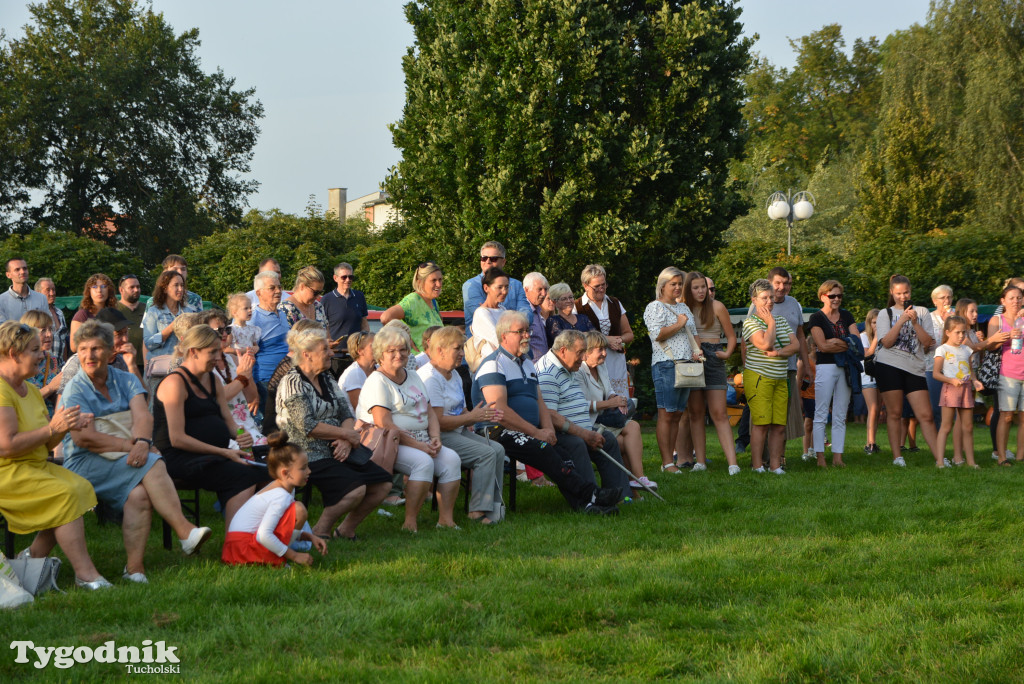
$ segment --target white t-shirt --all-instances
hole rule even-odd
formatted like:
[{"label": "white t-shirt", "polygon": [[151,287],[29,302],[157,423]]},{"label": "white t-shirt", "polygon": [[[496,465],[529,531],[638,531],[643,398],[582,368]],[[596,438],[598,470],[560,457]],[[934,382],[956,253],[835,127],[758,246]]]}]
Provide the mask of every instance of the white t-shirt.
[{"label": "white t-shirt", "polygon": [[418,370],[430,363],[429,356],[427,352],[421,352],[415,356],[416,368]]},{"label": "white t-shirt", "polygon": [[458,373],[452,372],[451,377],[446,379],[443,374],[429,363],[418,370],[418,374],[426,389],[429,402],[432,408],[443,408],[443,415],[450,416],[460,415],[466,411],[465,395],[462,380]]},{"label": "white t-shirt", "polygon": [[361,390],[367,379],[367,375],[357,363],[351,363],[343,372],[338,381],[339,386],[343,393],[347,396],[349,391],[358,389]]},{"label": "white t-shirt", "polygon": [[244,349],[250,347],[259,349],[259,341],[262,336],[262,329],[258,326],[248,324],[243,327],[238,325],[232,324],[232,338],[233,346],[237,349]]},{"label": "white t-shirt", "polygon": [[421,379],[416,373],[407,371],[405,381],[400,385],[392,381],[381,372],[372,373],[366,380],[361,391],[356,414],[358,418],[367,423],[374,424],[371,409],[378,406],[391,410],[393,423],[400,429],[415,433],[427,431],[429,424],[429,404],[426,390]]},{"label": "white t-shirt", "polygon": [[471,329],[471,336],[475,344],[480,344],[482,339],[486,341],[481,347],[481,358],[488,355],[497,349],[498,343],[496,329],[496,323],[505,310],[499,309],[491,309],[481,306],[474,311]]},{"label": "white t-shirt", "polygon": [[[876,379],[865,372],[862,372],[861,379],[862,387],[872,387],[876,386]],[[860,332],[860,338],[866,355],[870,344],[867,333],[865,332]]]},{"label": "white t-shirt", "polygon": [[[659,342],[657,338],[662,328],[676,325],[678,313],[686,315],[688,320],[685,326],[696,339],[697,333],[692,312],[685,303],[677,303],[672,305],[656,300],[647,305],[644,314],[644,319],[652,344],[652,364],[672,360],[692,360],[693,350],[685,332],[682,328],[674,335],[666,340]],[[668,348],[674,358],[670,358],[665,354],[664,345]]]},{"label": "white t-shirt", "polygon": [[[880,341],[876,348],[876,362],[894,367],[924,378],[926,367],[926,350],[919,340],[912,323],[907,322],[903,327],[895,344],[887,349]],[[889,319],[889,310],[883,308],[878,315],[876,336],[880,339],[886,337],[892,326]],[[935,339],[930,313],[924,307],[914,306],[918,319],[925,332]],[[896,322],[903,313],[902,309],[891,307],[892,323]]]},{"label": "white t-shirt", "polygon": [[972,374],[970,363],[972,351],[966,344],[956,347],[947,343],[940,345],[935,349],[934,357],[943,358],[942,374],[949,378],[969,379]]},{"label": "white t-shirt", "polygon": [[294,500],[294,495],[281,487],[276,487],[267,491],[257,493],[247,500],[233,517],[227,532],[236,532],[255,533],[257,541],[271,552],[280,557],[286,553],[288,547],[275,536],[274,531],[285,513]]}]

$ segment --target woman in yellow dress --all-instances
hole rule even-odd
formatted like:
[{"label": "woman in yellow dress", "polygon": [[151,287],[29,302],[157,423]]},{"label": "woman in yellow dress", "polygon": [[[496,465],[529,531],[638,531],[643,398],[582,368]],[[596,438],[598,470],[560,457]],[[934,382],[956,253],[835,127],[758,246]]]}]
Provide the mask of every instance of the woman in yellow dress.
[{"label": "woman in yellow dress", "polygon": [[59,408],[50,420],[40,390],[25,380],[36,375],[43,354],[39,332],[36,328],[14,321],[0,323],[0,511],[7,520],[9,529],[16,534],[38,533],[26,553],[32,557],[46,557],[58,543],[75,571],[76,585],[92,590],[113,586],[97,571],[88,553],[85,540],[83,515],[96,505],[97,501],[92,485],[82,477],[47,461],[48,452],[59,443],[70,429],[79,427],[89,417],[80,415],[80,406]]}]

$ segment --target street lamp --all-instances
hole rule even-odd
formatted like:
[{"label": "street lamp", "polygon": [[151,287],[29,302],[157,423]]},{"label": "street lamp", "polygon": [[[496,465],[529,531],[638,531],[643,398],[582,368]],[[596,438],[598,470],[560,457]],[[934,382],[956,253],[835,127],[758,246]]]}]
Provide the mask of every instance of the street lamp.
[{"label": "street lamp", "polygon": [[776,192],[769,197],[766,204],[766,208],[769,218],[773,220],[785,219],[787,223],[788,236],[787,255],[792,255],[792,226],[794,220],[804,220],[810,218],[813,214],[816,201],[813,195],[807,191],[802,191],[795,194],[788,194],[780,192]]}]

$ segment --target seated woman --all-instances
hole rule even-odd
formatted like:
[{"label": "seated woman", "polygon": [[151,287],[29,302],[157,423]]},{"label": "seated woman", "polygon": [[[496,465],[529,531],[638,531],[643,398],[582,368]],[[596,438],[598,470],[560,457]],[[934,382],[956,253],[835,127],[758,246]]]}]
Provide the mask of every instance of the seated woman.
[{"label": "seated woman", "polygon": [[28,325],[39,330],[43,359],[40,363],[37,374],[27,380],[39,389],[47,406],[48,412],[52,415],[56,402],[56,396],[60,390],[62,382],[61,373],[61,365],[57,357],[52,352],[54,337],[52,317],[48,313],[38,310],[31,310],[22,315],[20,322]]},{"label": "seated woman", "polygon": [[594,329],[588,317],[574,312],[575,304],[571,289],[566,283],[562,282],[551,286],[548,295],[555,305],[555,312],[546,320],[546,330],[549,347],[553,344],[554,339],[564,330],[571,329],[586,333]]},{"label": "seated woman", "polygon": [[[631,488],[639,490],[645,485],[653,490],[657,490],[657,483],[648,479],[644,474],[642,459],[643,446],[640,426],[635,420],[626,420],[627,398],[614,393],[605,365],[608,349],[608,339],[598,331],[589,331],[585,336],[587,347],[584,357],[576,376],[586,398],[590,404],[590,419],[593,424],[601,423],[602,428],[616,435],[622,455],[633,476],[630,483]],[[602,422],[599,415],[608,410],[620,412],[621,419],[612,426],[611,421]]]},{"label": "seated woman", "polygon": [[98,273],[90,276],[86,281],[79,309],[74,315],[70,324],[69,334],[70,348],[73,353],[76,349],[74,338],[75,332],[85,321],[94,318],[102,308],[115,308],[117,304],[116,289],[112,280],[106,274]]},{"label": "seated woman", "polygon": [[112,368],[108,364],[114,345],[113,328],[92,318],[77,329],[74,340],[82,370],[68,381],[59,406],[78,406],[95,417],[91,424],[74,427],[64,441],[65,467],[92,483],[98,499],[114,514],[123,514],[122,530],[127,559],[123,577],[132,582],[147,583],[143,561],[146,543],[151,527],[151,513],[154,508],[176,532],[186,555],[194,554],[212,533],[209,527],[197,528],[184,518],[176,489],[159,454],[154,452],[152,446],[153,417],[148,410],[144,387],[140,380],[130,373]]},{"label": "seated woman", "polygon": [[0,509],[12,534],[38,533],[29,548],[20,554],[36,558],[47,557],[58,542],[74,570],[76,585],[91,590],[113,586],[96,569],[86,547],[83,516],[98,503],[92,487],[88,481],[64,468],[47,461],[48,452],[60,442],[69,430],[82,424],[79,406],[59,407],[49,421],[41,393],[26,380],[36,374],[42,353],[38,332],[30,326],[12,321],[0,323]]},{"label": "seated woman", "polygon": [[461,477],[461,461],[457,453],[441,444],[439,425],[436,414],[430,410],[426,390],[418,375],[407,370],[411,341],[403,332],[385,326],[375,337],[372,350],[379,369],[369,376],[361,392],[357,409],[358,418],[379,428],[388,429],[396,428],[400,431],[399,446],[395,470],[409,476],[406,492],[406,512],[403,530],[417,532],[417,515],[427,497],[434,477],[438,477],[439,517],[438,527],[456,528],[453,518],[454,503]]},{"label": "seated woman", "polygon": [[410,336],[418,352],[422,344],[422,333],[427,327],[443,325],[437,300],[441,293],[443,282],[443,271],[435,262],[429,261],[419,264],[412,278],[413,291],[407,295],[397,304],[382,312],[380,320],[385,325],[394,320],[403,320],[411,329]]},{"label": "seated woman", "polygon": [[[391,474],[376,464],[360,457],[368,456],[367,450],[360,447],[360,434],[353,428],[354,420],[345,401],[336,390],[337,384],[330,372],[333,354],[329,347],[326,331],[321,325],[300,329],[298,325],[287,334],[287,342],[293,367],[281,380],[276,393],[277,422],[282,431],[287,432],[292,442],[308,455],[310,471],[309,482],[322,492],[324,510],[312,531],[321,538],[338,537],[355,540],[357,526],[386,497],[391,485]],[[343,515],[345,519],[335,528],[336,523]]]},{"label": "seated woman", "polygon": [[503,270],[497,267],[493,267],[484,272],[482,280],[482,288],[485,295],[485,301],[474,311],[471,328],[471,344],[477,355],[468,360],[471,372],[475,372],[481,361],[496,350],[499,344],[495,330],[497,320],[504,311],[501,307],[509,293],[509,278]]},{"label": "seated woman", "polygon": [[349,335],[347,341],[347,346],[349,354],[354,361],[342,374],[338,382],[340,389],[345,393],[353,413],[358,403],[359,395],[364,384],[369,375],[374,371],[375,365],[373,358],[372,342],[374,337],[373,333],[360,331]]},{"label": "seated woman", "polygon": [[[154,444],[163,456],[167,470],[178,486],[185,488],[199,488],[216,492],[228,526],[240,506],[255,493],[256,486],[268,480],[264,467],[249,465],[246,451],[228,448],[231,437],[237,434],[237,425],[228,409],[221,384],[213,377],[212,370],[221,353],[220,336],[207,325],[198,325],[188,330],[178,344],[175,353],[182,358],[181,364],[161,381],[157,389],[154,405]],[[251,436],[244,434],[237,437],[242,449],[253,446]]]},{"label": "seated woman", "polygon": [[278,311],[284,312],[290,326],[294,326],[299,321],[304,319],[318,321],[326,330],[327,326],[327,317],[323,306],[319,299],[324,291],[324,277],[321,271],[314,266],[306,266],[297,273],[295,282],[291,297],[278,305]]},{"label": "seated woman", "polygon": [[258,408],[258,395],[252,375],[255,359],[254,353],[245,350],[240,354],[229,354],[228,350],[235,350],[227,314],[219,309],[211,309],[199,315],[199,322],[209,325],[221,338],[222,353],[213,369],[223,386],[228,407],[237,425],[251,436],[258,452],[265,456],[267,449],[267,439],[257,425],[251,411],[254,406]]},{"label": "seated woman", "polygon": [[[267,399],[264,411],[262,427],[262,433],[268,434],[277,430],[277,420],[276,395],[281,381],[294,367],[292,356],[286,353],[280,360],[267,381]],[[291,331],[300,332],[322,328],[318,321],[311,319],[301,319],[291,327]],[[284,341],[287,348],[287,334]]]},{"label": "seated woman", "polygon": [[[464,467],[473,469],[468,518],[489,525],[501,521],[504,515],[502,494],[505,453],[504,447],[473,432],[474,424],[500,420],[502,413],[491,406],[478,406],[468,412],[461,378],[455,370],[462,363],[465,338],[460,329],[451,326],[441,328],[431,336],[429,350],[430,362],[418,370],[418,374],[426,389],[431,409],[436,414],[440,429],[442,445],[456,451]],[[479,319],[481,306],[474,315],[474,325]]]}]

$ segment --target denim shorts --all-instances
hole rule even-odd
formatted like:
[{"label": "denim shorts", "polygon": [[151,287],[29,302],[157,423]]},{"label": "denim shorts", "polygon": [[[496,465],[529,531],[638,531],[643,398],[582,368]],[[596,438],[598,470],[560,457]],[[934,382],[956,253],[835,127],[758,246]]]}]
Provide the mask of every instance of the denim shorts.
[{"label": "denim shorts", "polygon": [[675,388],[675,369],[673,361],[664,361],[653,364],[652,369],[652,374],[655,390],[657,408],[666,410],[668,412],[681,412],[685,410],[690,392],[690,388]]}]

